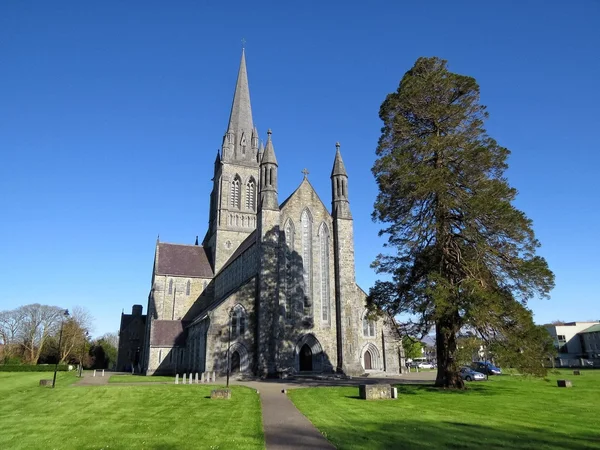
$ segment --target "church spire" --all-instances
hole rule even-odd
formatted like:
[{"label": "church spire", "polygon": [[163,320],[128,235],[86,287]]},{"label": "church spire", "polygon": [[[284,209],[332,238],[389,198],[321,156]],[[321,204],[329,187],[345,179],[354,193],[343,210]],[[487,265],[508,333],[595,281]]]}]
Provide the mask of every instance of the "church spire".
[{"label": "church spire", "polygon": [[224,160],[245,160],[250,159],[252,152],[256,158],[257,144],[257,133],[253,123],[245,55],[245,51],[243,48],[238,74],[227,130],[224,139],[222,156]]}]

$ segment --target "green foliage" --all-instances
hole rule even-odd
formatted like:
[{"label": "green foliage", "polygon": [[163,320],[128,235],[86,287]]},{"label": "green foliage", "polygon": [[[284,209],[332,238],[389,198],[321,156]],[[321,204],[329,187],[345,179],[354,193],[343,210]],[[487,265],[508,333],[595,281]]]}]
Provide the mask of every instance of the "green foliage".
[{"label": "green foliage", "polygon": [[486,108],[479,104],[479,87],[473,78],[449,72],[445,61],[437,58],[419,58],[412,69],[404,75],[396,92],[389,94],[379,110],[383,125],[373,172],[379,187],[373,218],[385,225],[380,233],[388,236],[388,246],[396,252],[379,256],[373,265],[378,272],[391,274],[392,281],[378,281],[370,293],[371,302],[392,316],[404,314],[417,318],[408,324],[424,333],[435,325],[438,361],[438,386],[462,387],[456,364],[457,334],[465,327],[487,335],[502,336],[506,321],[527,320],[524,314],[509,315],[520,301],[524,303],[535,295],[546,296],[554,285],[554,277],[545,260],[534,253],[540,244],[535,237],[530,219],[512,205],[517,193],[504,176],[509,151],[487,135],[483,125],[487,115]]},{"label": "green foliage", "polygon": [[[54,371],[55,365],[40,364],[42,365],[0,365],[0,372],[43,372]],[[58,365],[58,371],[68,371],[68,365]]]},{"label": "green foliage", "polygon": [[405,358],[412,359],[422,357],[423,353],[422,354],[423,345],[420,341],[408,336],[404,336],[402,339],[402,343],[404,350],[404,354]]},{"label": "green foliage", "polygon": [[[562,370],[556,375],[550,375],[548,383],[545,379],[519,376],[492,376],[489,381],[470,382],[467,390],[439,390],[430,385],[398,384],[398,400],[366,401],[357,400],[359,387],[341,387],[307,388],[290,390],[289,395],[295,405],[332,443],[336,448],[348,450],[377,449],[463,449],[467,450],[500,449],[522,450],[539,449],[554,450],[599,448],[600,416],[598,412],[598,391],[600,387],[600,370],[588,370],[580,377],[572,378],[572,371]],[[559,389],[556,384],[557,378],[570,378],[575,386],[571,389]]]},{"label": "green foliage", "polygon": [[107,339],[101,338],[92,343],[89,353],[92,360],[92,368],[97,369],[102,369],[113,368],[116,366],[117,358],[117,348]]},{"label": "green foliage", "polygon": [[484,344],[483,340],[474,336],[462,336],[457,338],[457,349],[455,358],[457,365],[462,366],[464,365],[469,366],[473,360],[479,360],[479,356],[478,353]]},{"label": "green foliage", "polygon": [[2,429],[0,436],[0,449],[7,449],[121,449],[265,449],[259,396],[255,390],[240,386],[232,386],[232,399],[225,401],[216,401],[209,398],[213,386],[192,385],[186,386],[170,384],[164,385],[126,386],[119,385],[69,387],[70,373],[60,373],[55,390],[38,388],[40,378],[52,378],[52,373],[40,374],[16,374],[0,373],[0,421]]}]

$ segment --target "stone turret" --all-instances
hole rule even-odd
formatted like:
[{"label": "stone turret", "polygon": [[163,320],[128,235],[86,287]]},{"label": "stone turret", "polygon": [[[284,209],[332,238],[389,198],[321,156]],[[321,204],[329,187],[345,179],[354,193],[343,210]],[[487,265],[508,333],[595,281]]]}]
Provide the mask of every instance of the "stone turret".
[{"label": "stone turret", "polygon": [[340,152],[340,144],[336,142],[336,153],[331,175],[332,185],[332,206],[334,255],[337,348],[338,371],[353,375],[361,372],[361,367],[351,349],[357,349],[360,327],[356,306],[357,290],[355,279],[355,272],[353,226],[353,222],[348,199],[348,176]]},{"label": "stone turret", "polygon": [[262,157],[260,165],[260,201],[257,219],[258,224],[257,235],[259,262],[258,284],[259,288],[258,305],[258,374],[266,376],[273,376],[277,370],[276,363],[279,316],[279,300],[280,228],[280,212],[278,203],[277,182],[277,162],[271,138],[271,130],[269,130],[267,142]]},{"label": "stone turret", "polygon": [[332,215],[335,217],[351,219],[352,218],[349,205],[348,196],[348,176],[340,152],[340,145],[338,141],[336,144],[336,153],[333,167],[331,175],[332,187]]},{"label": "stone turret", "polygon": [[277,177],[278,166],[271,138],[272,131],[269,128],[267,142],[260,164],[260,187],[261,209],[278,210],[279,208],[278,202]]}]

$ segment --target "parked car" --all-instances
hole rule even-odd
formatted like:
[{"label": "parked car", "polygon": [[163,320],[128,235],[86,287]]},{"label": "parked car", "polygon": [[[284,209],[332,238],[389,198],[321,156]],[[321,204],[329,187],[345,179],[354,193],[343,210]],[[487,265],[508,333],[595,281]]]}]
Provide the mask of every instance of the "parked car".
[{"label": "parked car", "polygon": [[418,368],[425,369],[431,369],[434,367],[433,364],[432,364],[428,362],[419,362],[417,365]]},{"label": "parked car", "polygon": [[464,366],[466,367],[461,367],[460,372],[460,374],[463,380],[470,381],[478,381],[485,380],[485,377],[486,378],[484,374],[480,372],[478,372],[469,367]]},{"label": "parked car", "polygon": [[479,361],[471,363],[471,368],[482,373],[490,375],[501,375],[502,373],[500,368],[495,366],[489,361]]}]

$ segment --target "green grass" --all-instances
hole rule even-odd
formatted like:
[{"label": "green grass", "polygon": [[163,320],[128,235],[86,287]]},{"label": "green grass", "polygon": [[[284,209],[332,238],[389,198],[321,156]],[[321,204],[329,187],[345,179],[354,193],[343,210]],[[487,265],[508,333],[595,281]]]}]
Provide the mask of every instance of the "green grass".
[{"label": "green grass", "polygon": [[[490,381],[469,383],[466,391],[439,390],[426,385],[398,385],[399,400],[366,401],[358,399],[358,387],[313,388],[288,391],[292,401],[329,440],[340,449],[393,449],[441,448],[482,449],[498,448],[519,449],[600,449],[600,371],[584,371],[581,376],[573,376],[571,371],[563,371],[561,375],[551,374],[547,381],[523,376],[510,376],[490,377]],[[556,387],[556,378],[565,378],[573,381],[574,387],[569,389]]]},{"label": "green grass", "polygon": [[82,387],[70,385],[78,379],[71,373],[59,373],[55,389],[38,387],[39,379],[52,377],[52,373],[0,373],[0,449],[188,449],[265,449],[259,397],[252,389],[233,386],[231,400],[211,400],[207,398],[214,386],[190,385],[151,385],[131,386],[115,385]]},{"label": "green grass", "polygon": [[[108,383],[127,383],[150,382],[167,382],[174,383],[176,377],[172,376],[152,376],[130,375],[111,375]],[[182,379],[180,377],[180,383],[182,383]]]}]

